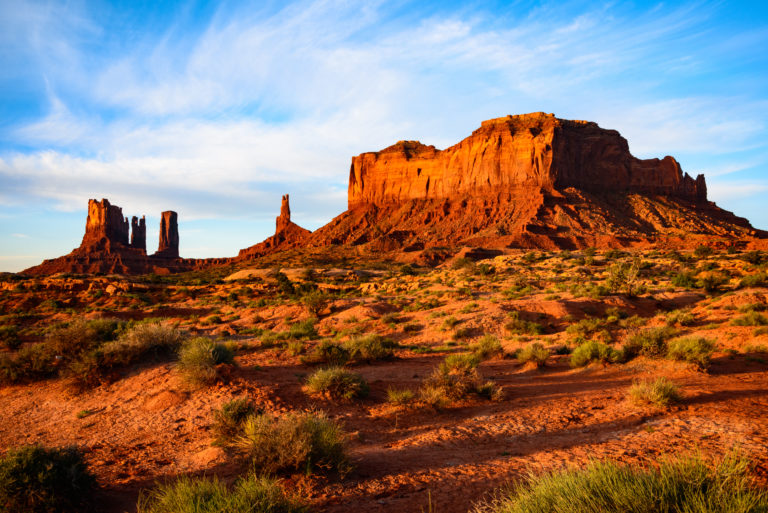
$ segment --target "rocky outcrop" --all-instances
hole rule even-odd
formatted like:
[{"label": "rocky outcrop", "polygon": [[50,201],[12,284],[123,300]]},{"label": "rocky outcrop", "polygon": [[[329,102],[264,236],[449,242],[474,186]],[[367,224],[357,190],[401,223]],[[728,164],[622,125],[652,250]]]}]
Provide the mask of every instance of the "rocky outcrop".
[{"label": "rocky outcrop", "polygon": [[99,201],[90,198],[88,205],[88,214],[86,222],[85,233],[81,243],[81,247],[97,244],[104,244],[108,243],[128,246],[129,242],[129,226],[128,219],[123,216],[121,208],[110,204],[106,198]]},{"label": "rocky outcrop", "polygon": [[442,151],[415,141],[401,141],[381,151],[364,153],[352,159],[348,191],[348,207],[395,204],[408,200],[456,198],[463,195],[482,196],[502,189],[555,191],[572,187],[595,193],[636,193],[672,196],[698,202],[706,202],[706,187],[702,174],[696,180],[683,173],[675,158],[640,160],[630,154],[627,141],[616,131],[602,129],[594,122],[561,120],[550,114],[535,113],[487,120],[466,139]]},{"label": "rocky outcrop", "polygon": [[240,250],[237,260],[246,260],[256,258],[275,251],[301,246],[305,244],[312,232],[292,222],[289,201],[289,194],[282,195],[280,214],[276,219],[276,233],[262,242],[247,248]]},{"label": "rocky outcrop", "polygon": [[133,216],[131,222],[131,228],[130,247],[142,250],[146,252],[146,224],[144,215],[140,220],[135,216]]},{"label": "rocky outcrop", "polygon": [[179,244],[178,221],[177,213],[173,211],[166,211],[161,214],[159,237],[159,245],[155,256],[166,258],[179,258]]}]

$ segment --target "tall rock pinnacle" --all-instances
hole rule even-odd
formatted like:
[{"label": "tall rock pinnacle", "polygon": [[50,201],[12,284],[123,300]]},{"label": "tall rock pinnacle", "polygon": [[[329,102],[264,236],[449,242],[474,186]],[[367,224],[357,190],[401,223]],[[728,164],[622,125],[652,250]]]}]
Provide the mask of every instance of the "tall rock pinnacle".
[{"label": "tall rock pinnacle", "polygon": [[177,213],[173,211],[164,211],[161,215],[159,238],[159,246],[156,255],[171,258],[179,258],[179,237],[177,219]]}]

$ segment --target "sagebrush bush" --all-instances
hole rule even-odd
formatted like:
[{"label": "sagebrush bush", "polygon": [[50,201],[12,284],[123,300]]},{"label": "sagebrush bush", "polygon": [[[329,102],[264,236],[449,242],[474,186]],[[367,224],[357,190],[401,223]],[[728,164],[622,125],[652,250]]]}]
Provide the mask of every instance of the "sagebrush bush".
[{"label": "sagebrush bush", "polygon": [[667,327],[650,328],[642,330],[629,337],[623,346],[624,359],[628,360],[636,356],[640,355],[648,357],[664,357],[667,352],[667,340],[674,336],[676,332],[673,328],[666,326]]},{"label": "sagebrush bush", "polygon": [[245,397],[231,400],[222,404],[222,406],[213,412],[214,422],[211,429],[215,437],[214,442],[215,445],[225,446],[233,442],[235,438],[242,434],[243,425],[246,419],[256,413],[255,406]]},{"label": "sagebrush bush", "polygon": [[352,339],[343,344],[351,359],[358,361],[367,362],[378,360],[389,359],[394,356],[394,349],[398,347],[397,343],[391,339],[378,334],[374,333]]},{"label": "sagebrush bush", "polygon": [[511,334],[522,334],[539,335],[543,333],[544,329],[541,324],[531,321],[527,321],[521,318],[518,312],[514,311],[508,314],[509,320],[505,325],[505,327]]},{"label": "sagebrush bush", "polygon": [[17,349],[21,345],[21,341],[18,334],[18,328],[14,325],[2,325],[0,328],[0,345],[8,349],[13,350]]},{"label": "sagebrush bush", "polygon": [[531,363],[537,367],[541,367],[545,365],[547,360],[550,356],[550,352],[540,343],[536,342],[519,350],[516,357],[519,362],[524,364]]},{"label": "sagebrush bush", "polygon": [[218,376],[217,365],[222,364],[229,364],[233,362],[234,354],[232,350],[223,344],[216,342],[205,337],[197,337],[184,342],[179,350],[179,359],[178,366],[185,380],[194,384],[207,384],[216,380]]},{"label": "sagebrush bush", "polygon": [[301,360],[305,363],[312,364],[325,364],[333,366],[338,366],[345,365],[351,358],[348,350],[340,344],[329,340],[323,340],[307,355]]},{"label": "sagebrush bush", "polygon": [[83,511],[90,500],[95,481],[78,450],[73,448],[57,449],[50,449],[39,446],[27,446],[9,450],[0,460],[0,511],[6,511],[10,513],[25,513],[76,512]]},{"label": "sagebrush bush", "polygon": [[470,347],[471,351],[475,355],[481,360],[487,360],[494,357],[503,356],[504,352],[500,342],[494,335],[486,334],[475,344]]},{"label": "sagebrush bush", "polygon": [[157,323],[143,323],[135,326],[124,333],[116,340],[104,344],[101,349],[104,362],[109,366],[123,366],[132,364],[147,358],[171,354],[178,349],[185,337],[182,332],[174,328]]},{"label": "sagebrush bush", "polygon": [[388,402],[400,406],[409,404],[413,402],[415,398],[414,392],[408,389],[400,389],[388,388],[387,393],[387,398]]},{"label": "sagebrush bush", "polygon": [[440,407],[453,401],[461,399],[472,393],[478,394],[492,398],[497,397],[500,392],[492,382],[484,383],[480,374],[477,369],[480,362],[478,355],[471,353],[461,353],[447,356],[434,372],[424,380],[420,393],[421,401],[436,407]]},{"label": "sagebrush bush", "polygon": [[324,412],[308,413],[290,413],[280,417],[264,414],[248,417],[243,426],[243,435],[237,440],[236,445],[244,453],[257,473],[270,473],[290,471],[309,472],[315,469],[324,469],[336,471],[343,475],[351,469],[347,454],[346,437],[341,428],[335,421],[328,419]]},{"label": "sagebrush bush", "polygon": [[712,468],[699,455],[663,460],[658,467],[625,466],[614,462],[593,462],[582,468],[573,468],[537,475],[531,474],[522,482],[502,491],[493,499],[485,501],[475,506],[473,513],[656,513],[661,512],[678,513],[689,512],[712,513],[760,513],[768,510],[768,494],[755,486],[749,472],[749,462],[747,458],[730,454]]},{"label": "sagebrush bush", "polygon": [[671,326],[675,325],[686,326],[692,326],[695,322],[695,317],[690,311],[684,310],[674,310],[667,315],[666,320],[667,324]]},{"label": "sagebrush bush", "polygon": [[141,494],[137,506],[138,513],[305,513],[307,508],[300,499],[286,492],[274,478],[250,474],[235,482],[230,490],[216,478],[203,478],[181,477],[174,481],[158,485],[150,491]]},{"label": "sagebrush bush", "polygon": [[739,284],[739,288],[747,288],[768,287],[768,275],[763,271],[757,273],[745,276],[740,280]]},{"label": "sagebrush bush", "polygon": [[344,399],[348,400],[362,398],[366,397],[369,392],[369,387],[367,383],[360,374],[342,367],[329,367],[331,368],[319,369],[309,376],[306,383],[307,390],[312,393],[325,395],[334,399]]},{"label": "sagebrush bush", "polygon": [[645,380],[637,381],[629,388],[629,396],[632,401],[638,404],[649,404],[661,407],[666,407],[679,401],[681,397],[678,386],[673,382],[664,377],[660,377],[654,380]]},{"label": "sagebrush bush", "polygon": [[58,370],[56,355],[47,343],[38,343],[30,345],[24,346],[17,351],[16,355],[12,357],[5,354],[0,354],[0,381],[7,382],[16,382],[29,379],[43,379],[55,375]]},{"label": "sagebrush bush", "polygon": [[46,342],[52,351],[68,360],[74,359],[77,355],[95,348],[109,340],[113,340],[124,326],[122,322],[112,319],[99,319],[87,321],[80,319],[71,323],[54,327],[46,336]]},{"label": "sagebrush bush", "polygon": [[622,353],[603,343],[591,340],[583,343],[576,348],[571,354],[570,363],[571,367],[582,367],[592,363],[598,362],[602,363],[622,361]]},{"label": "sagebrush bush", "polygon": [[761,326],[768,325],[768,318],[761,314],[755,311],[750,311],[752,312],[748,312],[742,316],[732,319],[731,324],[737,326]]},{"label": "sagebrush bush", "polygon": [[702,368],[706,368],[709,364],[716,344],[712,341],[702,337],[685,337],[671,340],[668,345],[667,357],[671,359],[690,362],[696,364]]}]

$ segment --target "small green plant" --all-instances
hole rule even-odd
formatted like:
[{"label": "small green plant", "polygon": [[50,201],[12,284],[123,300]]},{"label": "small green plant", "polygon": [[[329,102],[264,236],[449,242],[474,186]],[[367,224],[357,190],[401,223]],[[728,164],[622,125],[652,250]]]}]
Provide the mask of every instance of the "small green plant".
[{"label": "small green plant", "polygon": [[678,386],[673,382],[664,377],[660,377],[654,380],[645,380],[637,381],[629,388],[629,396],[631,400],[637,404],[646,405],[654,405],[658,407],[666,407],[679,401],[681,397]]},{"label": "small green plant", "polygon": [[768,275],[763,271],[745,276],[740,280],[739,284],[739,288],[747,288],[768,287]]},{"label": "small green plant", "polygon": [[523,334],[538,335],[542,334],[544,330],[541,324],[531,321],[527,321],[521,318],[519,312],[513,311],[508,314],[509,321],[505,325],[506,330],[513,334]]},{"label": "small green plant", "polygon": [[674,310],[667,315],[666,320],[667,324],[670,326],[678,325],[683,326],[692,326],[695,322],[695,317],[690,311],[684,310]]},{"label": "small green plant", "polygon": [[148,492],[143,492],[140,496],[137,507],[137,513],[306,513],[307,508],[300,499],[286,492],[274,478],[249,474],[238,480],[230,490],[216,478],[194,478],[185,476],[164,484],[159,484]]},{"label": "small green plant", "polygon": [[455,316],[451,316],[445,319],[444,320],[442,326],[442,330],[447,331],[455,328],[461,321],[454,317]]},{"label": "small green plant", "polygon": [[627,361],[639,355],[649,357],[664,357],[667,353],[667,340],[674,336],[676,332],[672,327],[660,327],[658,328],[649,328],[640,331],[628,338],[623,347],[624,357]]},{"label": "small green plant", "polygon": [[389,338],[374,333],[352,339],[344,344],[344,348],[353,360],[368,362],[378,360],[391,359],[394,355],[394,349],[400,346],[396,342]]},{"label": "small green plant", "polygon": [[302,359],[303,363],[314,364],[325,364],[335,366],[340,366],[345,364],[351,359],[349,352],[346,348],[339,344],[330,340],[324,340],[315,346],[312,352]]},{"label": "small green plant", "polygon": [[79,451],[73,448],[59,449],[50,449],[39,446],[26,446],[9,450],[0,460],[0,510],[10,512],[39,513],[60,512],[64,513],[84,511],[90,500],[92,491],[95,485],[95,479],[88,469]]},{"label": "small green plant", "polygon": [[12,325],[4,325],[0,327],[0,345],[1,345],[8,349],[13,350],[17,349],[21,345],[21,341],[18,335],[18,330],[16,326]]},{"label": "small green plant", "polygon": [[503,491],[494,498],[476,505],[472,513],[576,513],[615,512],[650,513],[663,512],[740,512],[759,513],[768,509],[768,492],[757,487],[749,473],[750,464],[748,458],[732,453],[712,467],[700,456],[689,456],[663,460],[658,467],[641,467],[624,465],[614,462],[592,462],[586,465],[539,475],[530,474],[523,482]]},{"label": "small green plant", "polygon": [[356,399],[367,397],[369,391],[369,387],[367,383],[360,374],[342,367],[331,367],[324,369],[319,369],[309,376],[306,383],[307,390],[311,393],[324,395],[334,399],[343,399],[347,400]]},{"label": "small green plant", "polygon": [[475,353],[458,353],[447,356],[437,369],[425,380],[420,393],[420,397],[424,402],[436,407],[440,407],[453,401],[461,399],[472,393],[479,393],[484,384],[477,369],[480,359]]},{"label": "small green plant", "polygon": [[487,360],[494,357],[502,356],[504,352],[500,342],[494,335],[486,334],[475,344],[470,347],[471,351],[481,360]]},{"label": "small green plant", "polygon": [[629,297],[635,296],[640,289],[639,279],[640,263],[640,258],[635,258],[631,261],[619,262],[612,264],[608,271],[607,287],[613,292],[622,292]]},{"label": "small green plant", "polygon": [[531,363],[537,367],[541,367],[545,365],[547,360],[550,356],[550,352],[540,343],[536,342],[525,347],[518,352],[516,357],[519,362],[523,364]]},{"label": "small green plant", "polygon": [[709,365],[715,346],[714,342],[702,337],[688,337],[671,340],[668,345],[667,357],[671,359],[690,362],[696,364],[700,367],[705,369]]},{"label": "small green plant", "polygon": [[319,290],[313,290],[303,295],[301,300],[310,314],[315,317],[318,317],[320,313],[325,307],[328,302],[328,298],[326,294]]},{"label": "small green plant", "polygon": [[729,282],[729,278],[725,274],[718,272],[708,272],[701,274],[696,284],[710,294],[719,291],[721,287]]},{"label": "small green plant", "polygon": [[761,314],[755,311],[751,311],[739,317],[735,318],[731,320],[731,324],[737,326],[761,326],[768,325],[768,318]]},{"label": "small green plant", "polygon": [[413,391],[406,389],[400,389],[388,388],[387,393],[387,398],[388,402],[395,405],[402,406],[410,404],[414,401],[415,395]]},{"label": "small green plant", "polygon": [[692,289],[697,287],[697,282],[695,273],[691,271],[682,271],[673,275],[671,281],[674,286],[688,289]]},{"label": "small green plant", "polygon": [[204,337],[197,337],[189,340],[182,345],[179,351],[179,359],[178,366],[185,380],[196,385],[210,384],[218,378],[218,372],[216,366],[220,364],[233,364],[234,352],[228,347]]},{"label": "small green plant", "polygon": [[236,437],[242,434],[242,428],[245,421],[248,417],[256,413],[256,410],[252,403],[246,398],[237,398],[224,403],[219,409],[215,410],[213,414],[214,420],[212,427],[212,431],[215,438],[214,445],[226,446],[233,442]]},{"label": "small green plant", "polygon": [[605,363],[610,362],[619,362],[622,358],[622,354],[606,344],[599,342],[590,340],[583,343],[572,352],[569,364],[573,367],[582,367],[595,362]]},{"label": "small green plant", "polygon": [[308,413],[291,413],[278,417],[267,414],[256,415],[248,418],[243,425],[243,435],[237,440],[236,445],[244,454],[256,472],[263,473],[271,473],[291,471],[310,472],[315,469],[335,470],[344,476],[351,468],[347,454],[346,437],[339,425],[322,412]]}]

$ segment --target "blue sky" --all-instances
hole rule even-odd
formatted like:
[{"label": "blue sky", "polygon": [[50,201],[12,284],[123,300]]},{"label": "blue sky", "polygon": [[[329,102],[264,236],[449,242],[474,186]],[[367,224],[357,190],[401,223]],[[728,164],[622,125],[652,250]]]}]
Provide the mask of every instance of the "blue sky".
[{"label": "blue sky", "polygon": [[104,2],[0,0],[0,270],[15,271],[73,250],[83,236],[88,198],[107,197],[127,215],[148,215],[148,248],[155,249],[160,211],[172,209],[179,213],[182,255],[190,257],[230,256],[272,234],[282,193],[290,193],[294,221],[313,230],[346,209],[346,189],[350,157],[410,138],[445,148],[470,134],[486,118],[536,111],[552,112],[563,118],[592,120],[621,132],[638,158],[676,156],[686,172],[706,174],[711,199],[768,230],[768,50],[768,8],[761,2],[361,2],[332,0],[288,2]]}]

